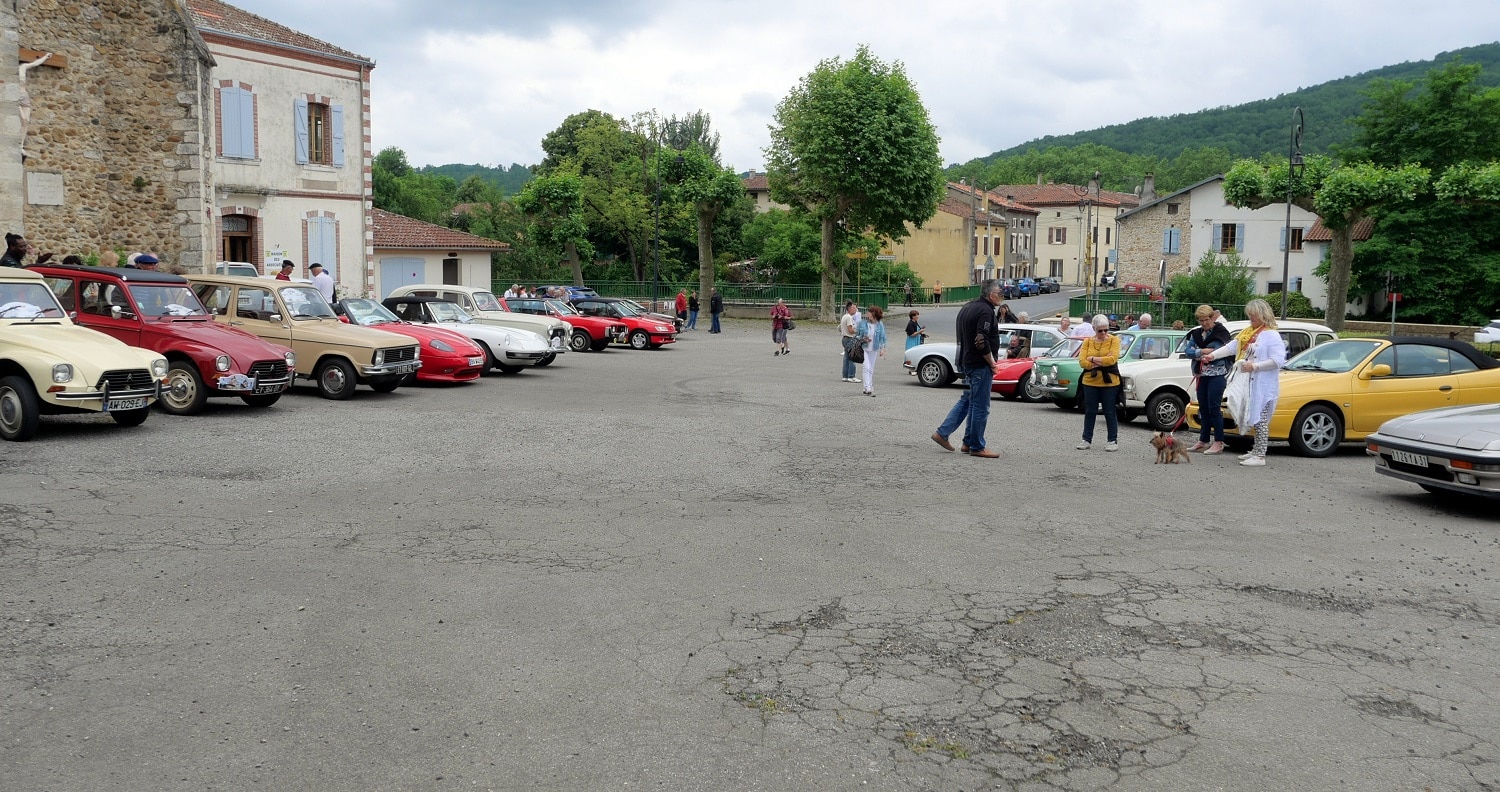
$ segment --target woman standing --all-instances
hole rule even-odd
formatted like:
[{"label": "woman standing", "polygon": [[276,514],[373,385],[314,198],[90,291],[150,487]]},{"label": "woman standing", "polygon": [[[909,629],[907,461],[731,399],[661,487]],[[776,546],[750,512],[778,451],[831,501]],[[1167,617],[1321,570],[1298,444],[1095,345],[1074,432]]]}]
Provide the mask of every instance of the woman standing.
[{"label": "woman standing", "polygon": [[921,344],[925,336],[925,326],[920,323],[920,312],[915,310],[909,311],[909,320],[905,330],[907,339],[905,349],[910,349]]},{"label": "woman standing", "polygon": [[1222,400],[1230,364],[1224,361],[1205,363],[1199,359],[1202,352],[1218,349],[1230,343],[1232,339],[1224,326],[1215,322],[1213,309],[1207,305],[1201,305],[1194,311],[1198,326],[1188,333],[1188,351],[1196,383],[1196,399],[1199,406],[1201,426],[1199,440],[1187,450],[1213,455],[1222,453],[1224,446]]},{"label": "woman standing", "polygon": [[1012,324],[1019,323],[1019,320],[1009,307],[1007,303],[1001,303],[997,310],[997,322],[1002,323],[1008,323]]},{"label": "woman standing", "polygon": [[1120,352],[1120,338],[1109,333],[1109,318],[1101,313],[1092,317],[1093,335],[1082,342],[1078,354],[1083,370],[1079,390],[1086,410],[1082,441],[1076,448],[1086,451],[1091,447],[1099,404],[1103,405],[1108,435],[1105,451],[1112,452],[1118,449],[1118,424],[1116,411],[1117,393],[1121,380],[1117,364]]},{"label": "woman standing", "polygon": [[696,323],[700,307],[697,293],[695,290],[690,292],[688,300],[688,306],[689,314],[688,321],[684,328],[688,330],[696,330]]},{"label": "woman standing", "polygon": [[1245,414],[1234,416],[1239,425],[1253,424],[1255,432],[1252,451],[1240,456],[1240,464],[1246,466],[1264,466],[1268,442],[1268,428],[1279,394],[1279,373],[1286,360],[1286,346],[1278,332],[1274,314],[1266,300],[1255,299],[1246,304],[1245,313],[1251,324],[1226,345],[1214,350],[1204,351],[1201,356],[1204,363],[1234,355],[1238,371],[1250,375],[1249,398]]},{"label": "woman standing", "polygon": [[864,394],[874,398],[873,378],[877,357],[883,357],[887,341],[883,320],[883,312],[881,308],[871,305],[868,310],[867,319],[862,320],[858,326],[857,333],[864,352],[863,375]]},{"label": "woman standing", "polygon": [[789,307],[785,305],[783,298],[778,298],[776,303],[772,308],[770,314],[772,321],[772,332],[773,342],[779,346],[772,356],[789,354],[788,341],[788,326],[792,316]]}]

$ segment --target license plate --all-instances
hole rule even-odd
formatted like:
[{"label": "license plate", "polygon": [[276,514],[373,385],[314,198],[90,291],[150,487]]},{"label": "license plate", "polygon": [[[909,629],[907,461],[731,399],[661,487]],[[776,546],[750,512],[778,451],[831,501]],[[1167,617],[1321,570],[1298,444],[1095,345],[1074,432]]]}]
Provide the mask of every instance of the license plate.
[{"label": "license plate", "polygon": [[136,398],[134,399],[112,399],[107,403],[105,411],[132,410],[143,408],[147,405],[145,398]]},{"label": "license plate", "polygon": [[257,385],[253,390],[253,394],[258,395],[279,393],[282,386],[280,385]]},{"label": "license plate", "polygon": [[1396,450],[1391,450],[1391,457],[1393,461],[1421,468],[1425,468],[1429,466],[1428,456]]},{"label": "license plate", "polygon": [[477,366],[482,365],[484,360],[483,357],[468,357],[468,365],[473,366]]}]

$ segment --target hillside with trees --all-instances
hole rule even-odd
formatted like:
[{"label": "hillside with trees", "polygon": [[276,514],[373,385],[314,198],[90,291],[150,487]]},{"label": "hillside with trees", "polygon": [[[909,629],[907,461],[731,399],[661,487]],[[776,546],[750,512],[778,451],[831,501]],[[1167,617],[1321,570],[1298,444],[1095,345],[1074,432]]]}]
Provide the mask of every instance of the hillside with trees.
[{"label": "hillside with trees", "polygon": [[427,175],[450,177],[456,184],[461,184],[470,177],[475,177],[498,190],[506,196],[517,194],[532,177],[532,168],[518,163],[512,163],[509,167],[503,166],[493,167],[476,164],[450,164],[435,166],[429,165],[418,168],[418,172]]}]

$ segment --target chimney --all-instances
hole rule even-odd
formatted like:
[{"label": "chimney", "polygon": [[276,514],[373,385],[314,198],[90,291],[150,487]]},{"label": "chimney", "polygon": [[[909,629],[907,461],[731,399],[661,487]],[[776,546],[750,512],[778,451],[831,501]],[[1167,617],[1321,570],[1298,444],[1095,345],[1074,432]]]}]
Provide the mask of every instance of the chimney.
[{"label": "chimney", "polygon": [[1039,171],[1037,174],[1036,186],[1042,186],[1044,183],[1044,173]]},{"label": "chimney", "polygon": [[1156,199],[1156,195],[1154,179],[1154,173],[1147,172],[1144,176],[1144,182],[1142,187],[1141,198],[1142,203],[1148,203]]},{"label": "chimney", "polygon": [[1101,175],[1099,171],[1095,171],[1089,182],[1087,190],[1088,194],[1095,198],[1099,198],[1100,182],[1100,177]]}]

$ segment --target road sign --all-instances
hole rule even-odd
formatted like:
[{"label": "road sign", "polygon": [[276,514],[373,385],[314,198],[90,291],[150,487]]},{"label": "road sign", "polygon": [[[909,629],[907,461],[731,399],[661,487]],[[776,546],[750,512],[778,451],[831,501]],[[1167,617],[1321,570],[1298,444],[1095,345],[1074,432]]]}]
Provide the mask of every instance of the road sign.
[{"label": "road sign", "polygon": [[1390,302],[1399,302],[1403,300],[1402,294],[1397,292],[1391,292],[1390,295]]},{"label": "road sign", "polygon": [[868,252],[863,249],[857,249],[847,253],[846,257],[850,259],[864,259],[868,258]]},{"label": "road sign", "polygon": [[896,256],[892,255],[879,255],[875,258],[880,261],[896,261]]}]

